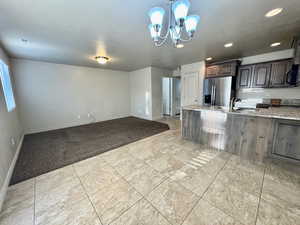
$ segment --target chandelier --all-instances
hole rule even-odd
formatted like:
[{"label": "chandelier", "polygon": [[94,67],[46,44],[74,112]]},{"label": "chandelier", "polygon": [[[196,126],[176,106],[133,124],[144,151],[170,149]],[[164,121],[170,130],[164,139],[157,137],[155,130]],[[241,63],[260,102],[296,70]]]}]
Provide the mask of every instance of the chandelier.
[{"label": "chandelier", "polygon": [[165,13],[164,9],[160,7],[155,7],[149,10],[149,14],[148,12],[151,22],[149,26],[150,33],[155,45],[155,46],[159,47],[163,45],[170,35],[173,44],[175,48],[180,48],[184,47],[183,43],[190,41],[193,37],[196,30],[197,25],[200,19],[199,15],[192,15],[188,16],[188,11],[191,3],[187,0],[169,0],[169,12],[168,25],[167,30],[164,35],[161,35],[163,22],[163,18]]}]

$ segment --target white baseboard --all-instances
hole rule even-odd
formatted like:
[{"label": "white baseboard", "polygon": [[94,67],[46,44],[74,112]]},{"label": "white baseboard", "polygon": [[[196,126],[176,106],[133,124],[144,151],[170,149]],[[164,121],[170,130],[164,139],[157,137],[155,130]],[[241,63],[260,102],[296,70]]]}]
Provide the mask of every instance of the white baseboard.
[{"label": "white baseboard", "polygon": [[163,116],[159,116],[161,117],[156,117],[152,118],[152,122],[153,121],[159,120],[163,118]]},{"label": "white baseboard", "polygon": [[0,193],[0,213],[2,209],[2,208],[6,195],[7,191],[11,178],[11,177],[13,173],[16,162],[18,158],[19,153],[22,146],[23,141],[24,137],[24,135],[22,135],[22,136],[17,147],[15,154],[8,171],[7,174],[6,178],[1,188]]}]

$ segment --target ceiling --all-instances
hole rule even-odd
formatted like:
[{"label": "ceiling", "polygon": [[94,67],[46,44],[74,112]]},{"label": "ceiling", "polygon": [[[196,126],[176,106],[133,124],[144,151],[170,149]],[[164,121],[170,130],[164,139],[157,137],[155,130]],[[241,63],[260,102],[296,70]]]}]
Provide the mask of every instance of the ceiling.
[{"label": "ceiling", "polygon": [[[30,59],[58,63],[130,71],[150,66],[173,69],[180,65],[202,60],[210,56],[217,60],[221,60],[252,55],[285,49],[290,47],[292,36],[300,34],[300,0],[219,0],[215,1],[209,0],[190,0],[191,4],[190,14],[199,14],[201,18],[194,40],[186,44],[184,49],[175,49],[170,44],[158,48],[153,45],[147,26],[150,22],[147,15],[148,10],[154,6],[162,6],[167,9],[167,0],[132,0],[128,1],[120,0],[63,0],[0,0],[0,42],[11,57]],[[264,18],[265,12],[281,6],[284,10],[281,14],[271,18]],[[97,55],[103,55],[111,58],[110,62],[104,66],[98,64],[93,58]],[[274,48],[269,48],[270,44],[278,41],[282,42],[281,46]],[[235,42],[232,48],[226,49],[222,46],[228,42]],[[22,39],[28,39],[27,43],[22,42]]]}]

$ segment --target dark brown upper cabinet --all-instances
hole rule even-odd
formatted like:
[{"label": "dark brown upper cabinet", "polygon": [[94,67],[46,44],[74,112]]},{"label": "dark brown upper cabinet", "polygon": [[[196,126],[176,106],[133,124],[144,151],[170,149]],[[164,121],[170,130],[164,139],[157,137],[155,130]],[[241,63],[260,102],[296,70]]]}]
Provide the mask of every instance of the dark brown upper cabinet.
[{"label": "dark brown upper cabinet", "polygon": [[265,88],[269,86],[270,79],[271,65],[270,63],[265,63],[263,64],[258,64],[254,66],[253,79],[251,87],[256,88]]},{"label": "dark brown upper cabinet", "polygon": [[287,82],[287,75],[290,70],[292,66],[292,59],[283,59],[285,60],[280,60],[257,64],[245,65],[239,67],[239,71],[237,79],[237,89],[242,88],[278,88],[287,87],[291,86]]},{"label": "dark brown upper cabinet", "polygon": [[241,66],[239,69],[237,81],[237,89],[242,88],[247,88],[251,87],[252,74],[253,70],[253,66],[251,65],[249,66]]},{"label": "dark brown upper cabinet", "polygon": [[218,74],[219,67],[217,66],[210,66],[206,68],[206,77],[216,77]]},{"label": "dark brown upper cabinet", "polygon": [[208,78],[217,77],[232,76],[236,76],[237,70],[237,68],[240,63],[240,61],[234,60],[236,61],[232,61],[226,62],[213,64],[206,67],[206,72],[205,77]]},{"label": "dark brown upper cabinet", "polygon": [[270,87],[285,87],[289,86],[286,81],[287,79],[287,74],[290,69],[291,69],[292,61],[290,60],[283,60],[285,61],[280,61],[271,63],[271,72],[270,83]]}]

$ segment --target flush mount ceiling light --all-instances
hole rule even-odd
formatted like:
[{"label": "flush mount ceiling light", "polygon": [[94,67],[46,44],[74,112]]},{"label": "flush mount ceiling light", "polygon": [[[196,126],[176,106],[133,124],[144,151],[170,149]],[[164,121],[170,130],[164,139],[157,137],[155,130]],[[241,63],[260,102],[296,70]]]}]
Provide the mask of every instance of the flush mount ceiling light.
[{"label": "flush mount ceiling light", "polygon": [[[178,48],[182,48],[184,46],[182,42],[190,41],[193,37],[200,19],[199,15],[192,15],[188,16],[188,11],[191,3],[187,0],[168,0],[169,7],[169,11],[168,26],[165,34],[163,35],[161,34],[163,22],[163,18],[165,13],[164,9],[160,7],[155,7],[150,10],[148,14],[152,23],[148,27],[152,38],[154,42],[155,46],[160,47],[165,43],[169,36],[173,43],[174,47]],[[182,37],[186,35],[186,38]]]},{"label": "flush mount ceiling light", "polygon": [[227,43],[223,46],[226,48],[232,47],[233,45],[233,43]]},{"label": "flush mount ceiling light", "polygon": [[106,64],[108,62],[109,58],[107,57],[102,56],[98,56],[94,58],[96,59],[96,61],[100,64]]},{"label": "flush mount ceiling light", "polygon": [[269,18],[275,16],[279,14],[283,11],[283,8],[277,8],[272,10],[271,10],[265,14],[265,17]]},{"label": "flush mount ceiling light", "polygon": [[184,46],[184,44],[180,43],[176,45],[176,48],[183,48]]},{"label": "flush mount ceiling light", "polygon": [[273,47],[276,47],[281,45],[281,43],[279,42],[274,42],[276,43],[273,43],[269,46]]},{"label": "flush mount ceiling light", "polygon": [[211,57],[206,58],[207,61],[210,61],[214,58]]}]

